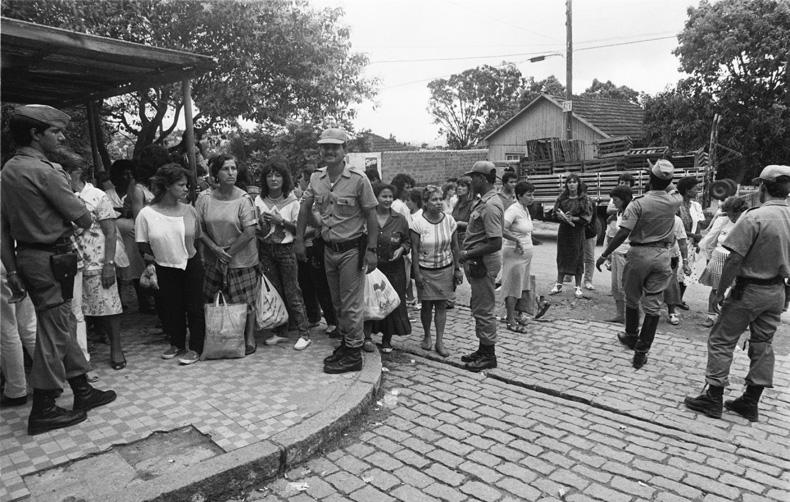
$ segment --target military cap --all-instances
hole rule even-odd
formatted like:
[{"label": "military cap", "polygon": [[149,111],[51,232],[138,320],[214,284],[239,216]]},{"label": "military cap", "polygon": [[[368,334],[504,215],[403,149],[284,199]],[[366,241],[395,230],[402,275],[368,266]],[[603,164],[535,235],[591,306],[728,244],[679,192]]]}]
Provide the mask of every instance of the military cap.
[{"label": "military cap", "polygon": [[790,179],[790,166],[782,165],[767,165],[761,172],[760,177],[754,178],[753,183],[757,184],[760,181],[770,181],[772,182],[778,180],[776,179],[783,176]]},{"label": "military cap", "polygon": [[69,115],[51,106],[38,104],[19,106],[13,113],[17,116],[21,116],[39,121],[46,124],[63,129],[67,127],[70,120]]},{"label": "military cap", "polygon": [[336,128],[330,128],[323,130],[317,144],[345,144],[348,140],[348,136],[346,132],[342,129]]}]

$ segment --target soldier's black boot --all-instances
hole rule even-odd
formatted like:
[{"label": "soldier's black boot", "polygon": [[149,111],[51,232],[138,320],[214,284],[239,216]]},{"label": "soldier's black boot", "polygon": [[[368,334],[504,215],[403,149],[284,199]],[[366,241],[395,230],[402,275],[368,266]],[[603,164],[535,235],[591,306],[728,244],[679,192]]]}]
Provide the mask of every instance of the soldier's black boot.
[{"label": "soldier's black boot", "polygon": [[641,331],[634,347],[635,352],[632,361],[632,365],[635,369],[639,369],[647,363],[647,355],[652,345],[655,335],[657,327],[659,321],[659,317],[654,315],[645,315],[642,325]]},{"label": "soldier's black boot", "polygon": [[87,419],[87,413],[83,410],[67,410],[56,406],[55,401],[58,391],[52,390],[33,389],[33,402],[31,411],[28,422],[28,434],[33,435],[40,434],[52,430],[67,427],[81,422]]},{"label": "soldier's black boot", "polygon": [[337,374],[361,370],[363,365],[363,360],[361,351],[361,347],[351,348],[353,347],[344,347],[341,351],[339,357],[333,361],[325,363],[324,368],[324,372],[328,374]]},{"label": "soldier's black boot", "polygon": [[465,363],[473,362],[474,361],[481,357],[481,352],[483,345],[479,343],[478,349],[471,353],[466,355],[461,356],[461,361]]},{"label": "soldier's black boot", "polygon": [[757,422],[759,418],[758,407],[759,400],[763,390],[763,386],[758,386],[748,385],[743,395],[733,400],[729,400],[725,401],[724,406],[729,410],[737,413],[752,422]]},{"label": "soldier's black boot", "polygon": [[626,307],[625,312],[625,332],[618,333],[618,338],[620,342],[628,348],[633,350],[638,339],[639,325],[639,309],[635,309]]},{"label": "soldier's black boot", "polygon": [[113,390],[102,391],[94,388],[87,382],[87,376],[84,374],[68,380],[74,394],[74,403],[73,408],[76,410],[82,410],[86,411],[109,403],[115,400],[117,396]]},{"label": "soldier's black boot", "polygon": [[687,397],[683,400],[687,408],[702,413],[711,418],[721,418],[722,412],[723,387],[709,385],[706,391],[694,398]]},{"label": "soldier's black boot", "polygon": [[342,356],[343,351],[345,347],[345,343],[342,339],[339,346],[335,348],[333,352],[323,360],[324,364],[331,363],[339,360]]},{"label": "soldier's black boot", "polygon": [[478,372],[487,369],[492,369],[497,367],[497,361],[495,353],[495,345],[481,345],[478,351],[479,355],[476,359],[465,364],[465,369],[474,372]]}]

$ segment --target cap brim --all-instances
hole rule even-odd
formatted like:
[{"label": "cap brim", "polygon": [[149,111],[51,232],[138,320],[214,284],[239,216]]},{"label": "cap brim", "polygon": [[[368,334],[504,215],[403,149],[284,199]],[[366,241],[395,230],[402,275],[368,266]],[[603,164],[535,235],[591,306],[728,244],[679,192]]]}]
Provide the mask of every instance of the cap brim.
[{"label": "cap brim", "polygon": [[325,138],[327,139],[322,139],[318,140],[317,144],[343,144],[346,142],[338,139]]}]

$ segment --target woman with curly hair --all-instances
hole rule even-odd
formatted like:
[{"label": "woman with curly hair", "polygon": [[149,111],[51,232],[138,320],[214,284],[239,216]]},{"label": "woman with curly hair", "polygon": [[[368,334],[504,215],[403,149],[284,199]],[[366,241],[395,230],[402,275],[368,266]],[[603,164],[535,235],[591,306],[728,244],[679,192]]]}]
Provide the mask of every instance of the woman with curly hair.
[{"label": "woman with curly hair", "polygon": [[[148,262],[154,262],[159,288],[159,295],[163,328],[170,337],[171,347],[162,354],[163,359],[177,358],[181,364],[192,364],[198,361],[203,350],[205,334],[204,304],[202,295],[204,270],[201,260],[197,253],[196,244],[201,235],[198,215],[193,206],[185,203],[189,172],[176,163],[170,163],[159,168],[151,180],[154,196],[151,204],[142,208],[135,221],[135,236],[140,252]],[[186,345],[187,327],[189,332],[189,351]]]},{"label": "woman with curly hair", "polygon": [[[268,161],[262,169],[260,183],[260,194],[255,201],[255,205],[260,215],[259,221],[260,227],[258,234],[260,261],[265,275],[274,286],[284,301],[289,315],[289,321],[295,325],[299,333],[299,338],[294,346],[294,350],[305,350],[311,343],[309,328],[302,292],[298,283],[298,272],[294,244],[294,236],[300,205],[293,192],[293,183],[290,169],[284,159],[275,158]],[[284,340],[288,328],[287,324],[278,328],[275,334],[265,341],[266,345],[272,345]]]},{"label": "woman with curly hair", "polygon": [[254,334],[255,326],[255,303],[258,291],[258,270],[259,262],[255,234],[257,219],[253,202],[245,190],[236,186],[240,173],[235,158],[228,154],[221,154],[212,158],[209,163],[210,176],[216,185],[213,190],[200,196],[195,205],[201,224],[201,240],[205,247],[205,276],[203,290],[206,303],[212,303],[220,290],[228,303],[242,303],[247,305],[248,311],[245,329],[246,351],[248,355],[256,351]]},{"label": "woman with curly hair", "polygon": [[584,263],[585,226],[592,221],[593,215],[592,203],[586,194],[586,186],[576,174],[570,174],[565,179],[563,191],[555,202],[554,211],[557,218],[560,222],[557,239],[557,281],[549,294],[554,295],[561,292],[563,285],[563,280],[566,275],[574,276],[575,282],[575,298],[583,298],[582,287],[581,289]]}]

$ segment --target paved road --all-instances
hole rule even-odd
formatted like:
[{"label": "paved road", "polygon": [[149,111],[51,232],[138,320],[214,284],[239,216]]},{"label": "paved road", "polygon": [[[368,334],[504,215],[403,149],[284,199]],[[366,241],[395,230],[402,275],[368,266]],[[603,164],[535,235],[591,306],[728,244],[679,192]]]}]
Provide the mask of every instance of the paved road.
[{"label": "paved road", "polygon": [[[458,308],[450,314],[447,346],[453,355],[446,359],[419,349],[420,330],[396,343],[397,351],[385,359],[386,372],[379,406],[333,450],[327,452],[272,482],[245,494],[228,494],[231,500],[355,500],[359,501],[416,500],[603,500],[608,501],[669,500],[722,501],[790,501],[790,399],[786,390],[790,379],[790,358],[778,356],[777,388],[765,391],[761,422],[754,424],[727,412],[721,421],[700,417],[681,406],[682,397],[700,390],[705,344],[660,332],[648,366],[637,372],[630,368],[629,353],[613,341],[616,328],[604,323],[558,319],[534,325],[527,336],[501,331],[499,368],[482,376],[458,368],[458,356],[474,345],[468,309]],[[732,394],[738,394],[748,360],[741,352],[735,358]]]}]

